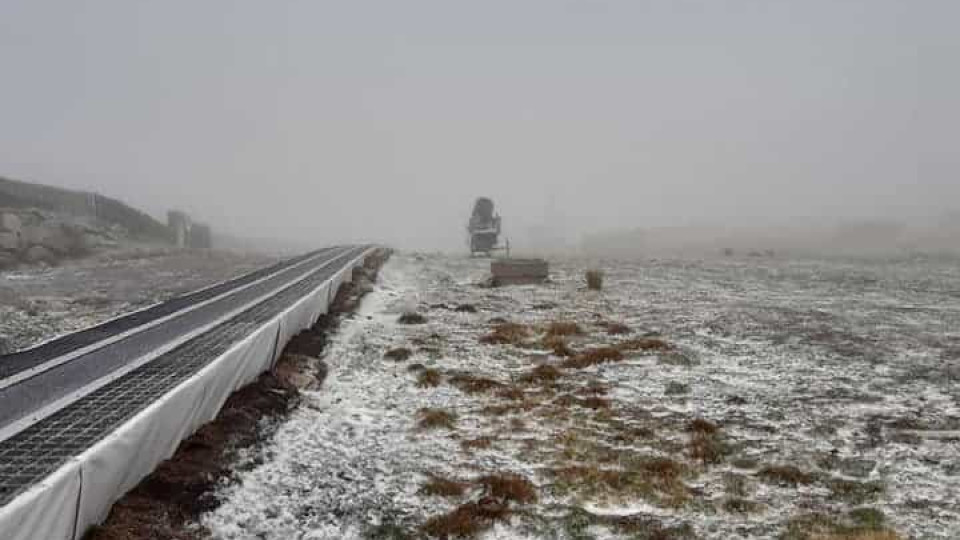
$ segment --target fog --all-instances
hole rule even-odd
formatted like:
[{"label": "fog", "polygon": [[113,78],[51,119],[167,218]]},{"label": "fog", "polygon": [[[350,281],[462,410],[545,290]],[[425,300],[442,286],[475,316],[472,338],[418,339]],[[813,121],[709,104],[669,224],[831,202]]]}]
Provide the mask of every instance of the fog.
[{"label": "fog", "polygon": [[545,240],[573,245],[598,232],[658,227],[798,227],[865,219],[890,219],[930,225],[960,208],[959,95],[960,3],[949,1],[613,1],[175,2],[5,0],[0,6],[0,175],[113,195],[157,215],[178,207],[230,234],[309,244],[369,240],[410,248],[463,249],[466,222],[475,196],[493,197],[514,245],[531,248]]}]

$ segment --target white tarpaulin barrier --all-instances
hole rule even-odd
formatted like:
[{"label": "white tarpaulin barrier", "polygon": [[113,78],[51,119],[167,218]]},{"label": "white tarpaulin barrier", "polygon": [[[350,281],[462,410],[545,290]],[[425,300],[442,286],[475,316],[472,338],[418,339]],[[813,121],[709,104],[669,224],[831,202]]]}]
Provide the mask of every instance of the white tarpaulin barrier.
[{"label": "white tarpaulin barrier", "polygon": [[81,536],[81,531],[75,531],[77,507],[80,494],[81,474],[79,462],[74,459],[7,505],[0,509],[0,536],[5,540],[72,540]]},{"label": "white tarpaulin barrier", "polygon": [[215,418],[231,393],[253,381],[262,373],[270,369],[286,344],[294,335],[311,326],[326,312],[340,284],[351,281],[353,271],[372,250],[368,250],[348,263],[344,268],[238,343],[85,452],[73,459],[43,481],[0,509],[0,537],[4,540],[79,540],[90,526],[102,522],[107,516],[113,503],[174,454],[180,443],[204,424]]}]

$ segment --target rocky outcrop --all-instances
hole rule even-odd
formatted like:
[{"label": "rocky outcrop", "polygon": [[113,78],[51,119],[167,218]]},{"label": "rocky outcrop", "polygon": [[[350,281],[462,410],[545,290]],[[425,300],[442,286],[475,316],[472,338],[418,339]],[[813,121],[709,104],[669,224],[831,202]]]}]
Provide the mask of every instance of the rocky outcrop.
[{"label": "rocky outcrop", "polygon": [[20,263],[36,264],[41,263],[54,264],[61,259],[81,257],[101,248],[117,246],[128,234],[121,227],[98,223],[94,220],[87,219],[33,209],[29,210],[0,208],[0,269],[9,268]]},{"label": "rocky outcrop", "polygon": [[0,177],[0,271],[24,263],[32,264],[39,263],[56,264],[60,259],[80,257],[102,248],[118,247],[124,244],[160,244],[194,248],[212,248],[212,234],[209,226],[192,222],[185,213],[173,211],[169,226],[122,202],[99,194],[12,180]]}]

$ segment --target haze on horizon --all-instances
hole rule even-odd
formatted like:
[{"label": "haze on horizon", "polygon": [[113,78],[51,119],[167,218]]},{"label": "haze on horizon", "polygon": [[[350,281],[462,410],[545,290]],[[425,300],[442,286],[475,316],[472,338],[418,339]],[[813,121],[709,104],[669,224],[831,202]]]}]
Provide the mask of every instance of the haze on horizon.
[{"label": "haze on horizon", "polygon": [[949,1],[831,0],[695,2],[691,1],[283,2],[166,2],[9,0],[0,5],[0,176],[96,191],[118,197],[158,215],[177,207],[232,233],[315,244],[369,239],[403,247],[457,249],[463,246],[464,226],[475,196],[494,198],[509,233],[518,236],[542,223],[562,223],[565,234],[576,236],[614,229],[712,223],[747,225],[859,218],[929,219],[960,209],[960,153],[956,149],[960,124],[959,3]]}]

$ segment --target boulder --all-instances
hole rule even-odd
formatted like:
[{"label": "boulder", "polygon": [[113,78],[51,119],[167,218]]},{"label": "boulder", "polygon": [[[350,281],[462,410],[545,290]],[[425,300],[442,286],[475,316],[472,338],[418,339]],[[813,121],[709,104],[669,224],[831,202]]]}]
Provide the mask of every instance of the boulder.
[{"label": "boulder", "polygon": [[30,247],[35,246],[43,247],[59,255],[73,255],[83,253],[86,249],[83,228],[51,221],[47,221],[36,225],[23,228],[23,245]]},{"label": "boulder", "polygon": [[22,229],[22,223],[20,217],[13,213],[8,212],[0,213],[0,232],[15,233],[13,234],[20,233]]},{"label": "boulder", "polygon": [[0,232],[0,250],[9,251],[16,251],[20,249],[20,244],[21,242],[19,234],[12,232]]}]

